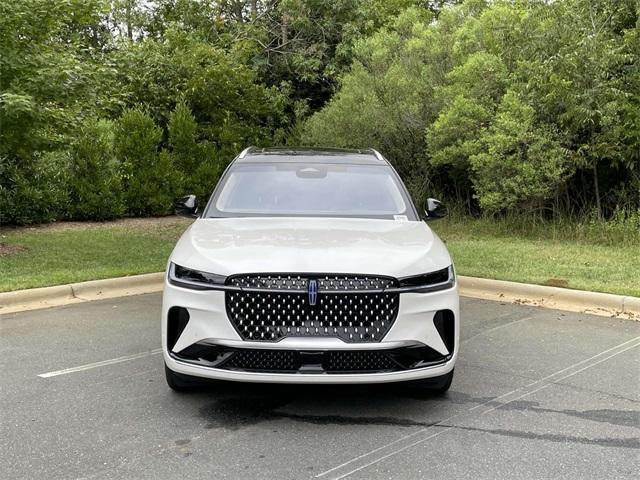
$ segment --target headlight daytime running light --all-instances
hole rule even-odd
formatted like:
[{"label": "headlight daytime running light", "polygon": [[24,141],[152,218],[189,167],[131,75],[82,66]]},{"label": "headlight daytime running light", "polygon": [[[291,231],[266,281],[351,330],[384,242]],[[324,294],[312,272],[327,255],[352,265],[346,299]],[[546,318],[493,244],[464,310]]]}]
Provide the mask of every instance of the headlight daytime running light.
[{"label": "headlight daytime running light", "polygon": [[200,290],[216,289],[216,287],[221,287],[225,285],[226,277],[224,276],[192,269],[187,268],[171,262],[169,270],[169,282],[174,285],[185,288]]},{"label": "headlight daytime running light", "polygon": [[400,283],[399,290],[419,292],[429,292],[449,289],[455,285],[455,271],[453,265],[452,265],[440,270],[424,274],[401,278],[399,279]]}]

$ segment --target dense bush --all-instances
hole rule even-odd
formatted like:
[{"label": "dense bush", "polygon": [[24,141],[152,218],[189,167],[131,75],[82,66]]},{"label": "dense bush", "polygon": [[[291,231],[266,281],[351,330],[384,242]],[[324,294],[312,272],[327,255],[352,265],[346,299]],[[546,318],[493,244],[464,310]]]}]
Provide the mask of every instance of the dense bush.
[{"label": "dense bush", "polygon": [[68,156],[66,152],[42,152],[36,154],[29,160],[28,165],[13,162],[6,157],[0,156],[0,224],[7,223],[26,224],[50,222],[63,216],[67,206],[67,176]]},{"label": "dense bush", "polygon": [[109,85],[109,70],[101,60],[101,53],[87,46],[87,26],[100,21],[101,0],[79,0],[75,2],[53,2],[42,0],[24,0],[19,2],[4,1],[0,4],[0,223],[34,223],[50,221],[65,215],[67,204],[66,181],[69,159],[66,147],[76,133],[83,116],[101,111],[105,97],[104,89]]},{"label": "dense bush", "polygon": [[181,182],[180,174],[174,166],[172,156],[167,152],[159,152],[159,147],[162,136],[162,131],[148,114],[139,108],[126,110],[115,126],[115,149],[117,157],[122,163],[124,193],[128,214],[142,216],[149,215],[161,215],[169,213],[178,188]]},{"label": "dense bush", "polygon": [[198,125],[188,106],[183,102],[179,102],[175,109],[170,115],[168,124],[169,144],[171,151],[171,156],[176,167],[181,171],[183,180],[181,194],[195,194],[202,202],[206,200],[212,191],[224,166],[220,159],[214,145],[206,140],[198,141]]},{"label": "dense bush", "polygon": [[474,188],[481,207],[489,212],[507,208],[526,207],[530,212],[546,199],[551,198],[565,178],[568,162],[564,151],[551,130],[540,124],[536,125],[534,109],[521,101],[514,92],[507,92],[502,99],[492,126],[484,131],[479,140],[479,151],[470,157]]},{"label": "dense bush", "polygon": [[[356,45],[354,55],[356,60],[351,70],[342,80],[341,88],[324,109],[310,118],[303,135],[303,143],[344,147],[375,147],[392,159],[400,174],[406,179],[420,175],[424,176],[423,143],[424,129],[433,119],[436,113],[435,106],[428,101],[433,95],[434,76],[439,75],[429,63],[420,59],[428,58],[431,40],[425,37],[431,16],[428,12],[418,9],[411,9],[400,16],[389,30],[385,29]],[[416,41],[409,43],[407,38],[416,36]]]},{"label": "dense bush", "polygon": [[352,69],[343,77],[340,89],[324,109],[312,116],[305,126],[303,138],[314,145],[377,146],[415,186],[429,189],[467,204],[467,210],[569,213],[586,215],[592,210],[611,216],[620,205],[637,208],[640,173],[639,153],[640,69],[637,4],[631,0],[522,2],[468,0],[460,6],[443,9],[435,22],[421,9],[407,9],[393,24],[357,44]]},{"label": "dense bush", "polygon": [[72,0],[21,0],[0,4],[0,223],[34,223],[64,218],[105,219],[125,215],[156,215],[168,213],[174,197],[193,192],[205,200],[228,162],[247,145],[305,144],[377,148],[392,161],[419,203],[427,195],[442,196],[472,214],[534,214],[542,217],[619,218],[622,212],[636,212],[640,203],[640,53],[639,9],[637,0],[428,0],[309,0],[206,2],[199,0]]},{"label": "dense bush", "polygon": [[77,140],[72,145],[70,149],[71,157],[69,175],[69,201],[68,214],[72,219],[89,220],[105,220],[117,218],[123,215],[125,210],[123,198],[122,175],[120,164],[115,156],[114,147],[114,134],[112,122],[105,120],[95,121],[91,120],[80,129]]},{"label": "dense bush", "polygon": [[266,87],[260,83],[255,72],[248,64],[253,49],[245,49],[241,43],[229,52],[219,46],[202,40],[196,35],[190,35],[175,29],[168,29],[164,41],[148,39],[130,45],[114,55],[121,75],[124,88],[136,104],[142,104],[156,123],[166,129],[170,115],[179,104],[187,105],[198,125],[198,138],[213,143],[220,156],[232,157],[247,144],[269,144],[271,136],[284,120],[283,109],[287,99],[276,89]]}]

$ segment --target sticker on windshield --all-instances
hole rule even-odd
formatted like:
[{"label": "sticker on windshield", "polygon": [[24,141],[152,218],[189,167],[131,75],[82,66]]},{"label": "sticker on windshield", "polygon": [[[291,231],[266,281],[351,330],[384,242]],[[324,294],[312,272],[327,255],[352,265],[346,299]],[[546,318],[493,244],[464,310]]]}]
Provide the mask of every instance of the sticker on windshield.
[{"label": "sticker on windshield", "polygon": [[394,215],[394,219],[397,221],[408,221],[408,217],[405,215]]}]

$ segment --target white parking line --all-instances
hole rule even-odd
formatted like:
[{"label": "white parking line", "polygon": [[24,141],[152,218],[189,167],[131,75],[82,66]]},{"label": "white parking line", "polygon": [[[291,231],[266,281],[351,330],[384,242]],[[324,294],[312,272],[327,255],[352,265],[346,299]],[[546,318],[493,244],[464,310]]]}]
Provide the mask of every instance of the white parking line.
[{"label": "white parking line", "polygon": [[[358,456],[344,463],[316,475],[315,478],[320,478],[332,473],[331,480],[340,480],[390,457],[409,449],[452,429],[456,425],[447,425],[451,420],[468,415],[473,411],[491,404],[526,389],[529,390],[498,405],[493,406],[478,415],[484,415],[517,400],[532,394],[547,387],[550,383],[544,384],[535,388],[530,388],[547,381],[556,382],[568,378],[633,348],[640,346],[640,336],[636,337],[562,369],[533,382],[501,395],[481,404],[472,407],[467,410],[444,419],[435,424],[408,435],[402,437],[382,446]],[[442,429],[389,452],[379,457],[375,457],[370,461],[343,473],[339,472],[359,460],[363,459],[394,445],[427,432],[434,427],[438,427]],[[598,358],[609,353],[605,358]]]},{"label": "white parking line", "polygon": [[471,337],[461,341],[460,344],[465,344],[469,342],[487,334],[503,328],[512,326],[515,324],[525,321],[531,320],[534,316],[528,316],[523,318],[499,325],[495,327],[484,330],[476,334]]},{"label": "white parking line", "polygon": [[[604,358],[588,364],[580,369],[573,371],[565,375],[555,379],[551,382],[547,383],[510,400],[502,404],[490,408],[480,414],[483,415],[509,404],[526,396],[530,395],[550,386],[575,375],[606,361],[607,360],[636,347],[640,346],[640,341],[623,349],[618,350]],[[554,376],[568,369],[565,369],[553,375]],[[542,381],[543,380],[529,384],[533,385]],[[580,365],[581,363],[574,366],[574,367]],[[597,356],[603,355],[601,353]]]},{"label": "white parking line", "polygon": [[158,348],[149,351],[123,356],[111,359],[92,363],[76,367],[69,368],[45,373],[39,374],[36,376],[43,378],[48,378],[87,370],[104,366],[111,365],[154,355],[162,352],[162,348]]}]

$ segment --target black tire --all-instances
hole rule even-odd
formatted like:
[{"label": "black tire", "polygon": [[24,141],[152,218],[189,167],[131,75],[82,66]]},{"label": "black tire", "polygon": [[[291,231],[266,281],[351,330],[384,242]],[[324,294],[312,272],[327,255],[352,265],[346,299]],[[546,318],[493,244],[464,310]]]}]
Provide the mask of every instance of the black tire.
[{"label": "black tire", "polygon": [[450,372],[442,376],[409,382],[408,386],[433,396],[444,395],[449,389],[452,383],[454,373],[454,369]]},{"label": "black tire", "polygon": [[209,385],[205,381],[197,377],[195,377],[177,373],[169,369],[165,363],[165,375],[168,386],[173,390],[177,392],[187,392],[197,390],[202,388],[206,385]]}]

